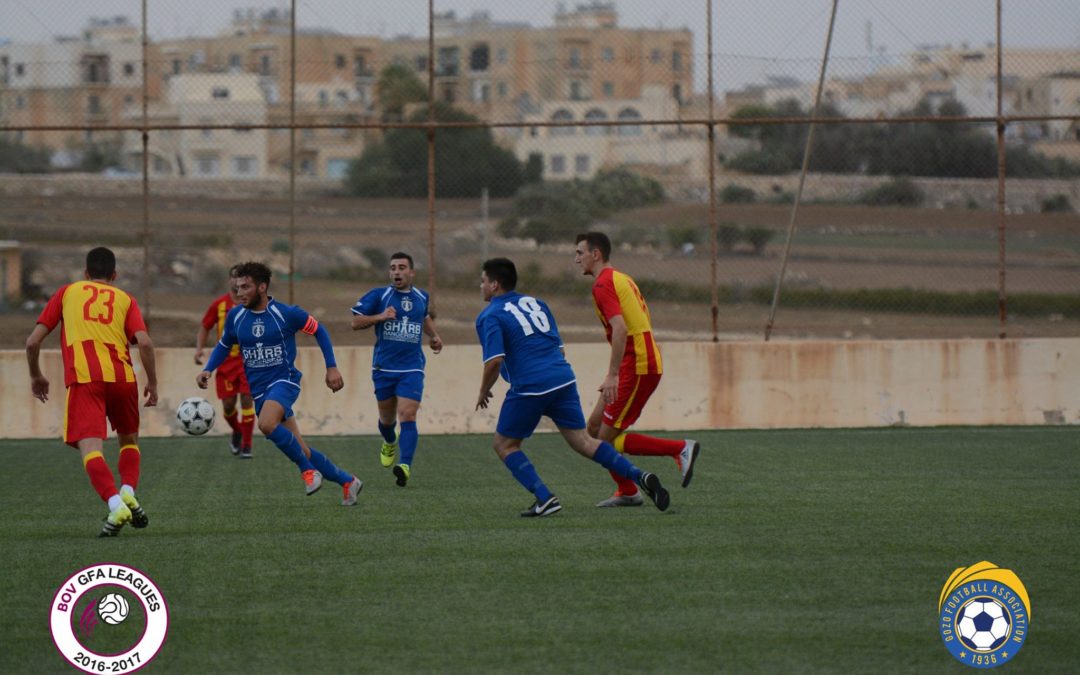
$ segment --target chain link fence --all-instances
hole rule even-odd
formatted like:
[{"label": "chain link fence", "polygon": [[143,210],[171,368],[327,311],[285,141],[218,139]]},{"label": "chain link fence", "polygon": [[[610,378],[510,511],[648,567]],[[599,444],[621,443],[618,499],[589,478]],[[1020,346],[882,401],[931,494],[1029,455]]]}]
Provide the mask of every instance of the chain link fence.
[{"label": "chain link fence", "polygon": [[501,254],[518,262],[523,288],[550,301],[568,340],[601,340],[586,280],[573,264],[574,234],[599,228],[615,242],[613,262],[641,285],[663,340],[763,339],[771,315],[773,338],[937,338],[1076,335],[1080,311],[1080,5],[1054,0],[892,4],[874,0],[791,2],[680,1],[662,6],[643,0],[573,4],[404,0],[253,2],[232,8],[198,0],[116,0],[89,7],[66,0],[17,0],[5,6],[0,55],[0,225],[4,310],[28,315],[2,342],[17,347],[39,302],[78,273],[88,246],[109,244],[121,255],[121,284],[139,296],[161,344],[190,345],[205,304],[224,289],[226,269],[240,259],[266,260],[275,268],[274,293],[321,315],[339,342],[362,341],[348,329],[348,308],[366,289],[385,282],[389,254],[401,250],[417,259],[419,285],[431,291],[442,331],[452,342],[472,342],[480,261]]}]

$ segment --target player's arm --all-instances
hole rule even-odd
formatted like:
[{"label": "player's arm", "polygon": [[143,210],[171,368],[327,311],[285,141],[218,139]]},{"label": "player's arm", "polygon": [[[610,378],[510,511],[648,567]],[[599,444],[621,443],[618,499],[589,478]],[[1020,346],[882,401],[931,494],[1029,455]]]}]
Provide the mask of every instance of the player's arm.
[{"label": "player's arm", "polygon": [[333,393],[342,389],[344,385],[343,378],[337,366],[332,343],[329,333],[324,326],[313,317],[309,315],[301,331],[314,336],[323,355],[327,371],[325,381],[326,385]]},{"label": "player's arm", "polygon": [[352,308],[353,315],[351,324],[352,330],[363,330],[383,321],[396,318],[396,309],[390,306],[379,313],[373,313],[380,303],[377,290],[373,290],[359,300]]},{"label": "player's arm", "polygon": [[134,337],[139,353],[142,366],[146,374],[147,382],[144,388],[144,407],[152,407],[157,405],[158,400],[156,366],[155,355],[153,343],[149,335],[144,329],[136,332]]},{"label": "player's arm", "polygon": [[624,358],[627,345],[627,337],[628,331],[622,315],[614,315],[608,319],[611,330],[611,350],[608,370],[600,389],[605,402],[611,403],[616,397],[620,366]]},{"label": "player's arm", "polygon": [[424,333],[429,336],[431,349],[437,354],[441,352],[443,345],[441,338],[438,334],[433,318],[429,315],[424,318],[423,327]]},{"label": "player's arm", "polygon": [[200,325],[200,328],[197,334],[196,341],[196,349],[194,357],[194,361],[196,365],[202,365],[204,357],[206,342],[209,335],[209,330],[207,327]]},{"label": "player's arm", "polygon": [[196,377],[196,385],[201,389],[207,389],[211,374],[227,359],[232,347],[237,341],[231,322],[227,321],[224,331],[221,338],[212,351],[208,360],[204,368]]},{"label": "player's arm", "polygon": [[493,396],[491,389],[499,377],[500,371],[503,361],[503,356],[496,356],[484,362],[482,376],[479,393],[475,409],[478,410],[488,408],[488,403]]},{"label": "player's arm", "polygon": [[40,351],[43,341],[51,331],[47,326],[37,323],[26,341],[26,351],[31,382],[32,395],[43,402],[48,401],[49,382],[40,369]]}]

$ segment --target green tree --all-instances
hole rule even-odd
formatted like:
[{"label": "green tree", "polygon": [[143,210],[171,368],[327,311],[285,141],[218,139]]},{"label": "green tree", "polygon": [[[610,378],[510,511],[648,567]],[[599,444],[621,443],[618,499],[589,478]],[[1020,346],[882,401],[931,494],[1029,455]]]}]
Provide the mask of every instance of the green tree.
[{"label": "green tree", "polygon": [[0,136],[0,173],[46,173],[50,171],[50,154],[46,148],[29,146],[17,141],[10,141]]},{"label": "green tree", "polygon": [[[523,183],[522,167],[512,153],[496,144],[489,129],[481,127],[437,129],[435,133],[436,160],[441,167],[436,172],[436,195],[446,198],[478,197],[485,186],[493,197],[511,196]],[[346,177],[346,186],[353,194],[371,197],[424,197],[427,193],[428,140],[425,129],[390,129],[381,141],[369,145],[360,158],[352,163]],[[476,118],[445,103],[435,103],[435,118],[442,122],[476,122]],[[427,121],[428,113],[425,107],[410,115],[409,122]]]},{"label": "green tree", "polygon": [[392,64],[385,67],[381,72],[376,84],[376,92],[384,121],[401,120],[406,104],[427,102],[428,94],[427,87],[410,67],[400,64]]}]

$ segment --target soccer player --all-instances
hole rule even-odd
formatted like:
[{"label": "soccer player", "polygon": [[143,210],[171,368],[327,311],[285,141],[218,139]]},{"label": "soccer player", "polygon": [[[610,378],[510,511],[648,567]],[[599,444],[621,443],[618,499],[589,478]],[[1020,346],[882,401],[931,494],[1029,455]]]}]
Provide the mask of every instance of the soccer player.
[{"label": "soccer player", "polygon": [[[604,233],[590,232],[576,236],[575,260],[584,274],[594,276],[592,295],[596,311],[603,325],[611,349],[607,373],[599,390],[601,394],[590,416],[588,426],[590,434],[612,444],[621,452],[633,455],[665,455],[674,458],[680,469],[683,488],[689,485],[701,445],[693,440],[672,440],[628,432],[629,427],[638,419],[647,401],[660,382],[663,369],[660,349],[653,336],[648,306],[632,277],[615,269],[610,262],[611,242]],[[598,503],[598,507],[637,506],[644,503],[635,483],[611,473],[618,487],[613,496]]]},{"label": "soccer player", "polygon": [[[225,420],[232,430],[230,449],[232,454],[242,459],[252,459],[252,440],[255,417],[254,403],[244,371],[243,359],[239,355],[239,347],[234,345],[225,361],[217,370],[215,377],[216,393],[222,405]],[[219,339],[224,332],[225,318],[229,310],[236,305],[236,279],[234,266],[229,273],[229,290],[212,302],[203,317],[196,338],[195,365],[202,365],[204,361],[206,342],[211,329],[215,329],[215,337]],[[239,401],[239,418],[237,407]]]},{"label": "soccer player", "polygon": [[[110,249],[98,246],[86,255],[85,281],[63,285],[51,297],[26,342],[26,348],[33,396],[45,403],[48,399],[50,383],[40,370],[39,355],[43,339],[61,323],[61,346],[67,392],[63,431],[65,443],[78,449],[91,484],[110,509],[98,536],[115,537],[125,523],[131,522],[133,527],[142,528],[148,526],[148,516],[134,495],[140,476],[139,421],[139,391],[128,347],[130,342],[137,345],[146,380],[143,392],[145,407],[155,406],[158,400],[156,371],[153,345],[135,299],[122,290],[112,285],[116,278],[116,257]],[[106,434],[106,418],[117,433],[120,449],[118,463],[120,490],[102,453]]]},{"label": "soccer player", "polygon": [[322,486],[324,476],[343,487],[343,506],[355,505],[363,483],[356,477],[338,468],[324,455],[306,443],[300,433],[291,407],[299,396],[302,373],[294,366],[296,355],[295,333],[300,332],[314,336],[322,352],[326,367],[325,384],[335,393],[345,386],[336,364],[332,345],[328,332],[315,318],[299,307],[280,303],[267,294],[272,272],[265,264],[249,261],[235,267],[237,304],[226,316],[224,333],[212,352],[204,370],[195,377],[197,386],[206,390],[212,372],[224,363],[234,345],[239,345],[245,371],[255,401],[258,429],[285,454],[300,470],[307,496],[313,494]]},{"label": "soccer player", "polygon": [[543,482],[521,447],[524,440],[532,435],[542,415],[552,419],[570,447],[625,479],[639,485],[661,512],[669,507],[669,495],[657,476],[637,468],[611,445],[588,434],[572,368],[565,358],[555,319],[547,305],[539,299],[516,292],[517,274],[515,264],[507,258],[494,258],[483,262],[480,286],[483,298],[489,305],[477,317],[476,328],[482,348],[484,365],[476,409],[485,409],[492,396],[491,388],[500,375],[511,384],[501,408],[494,438],[494,450],[516,480],[536,498],[534,504],[520,514],[524,517],[544,517],[562,510],[559,500]]},{"label": "soccer player", "polygon": [[[416,417],[423,393],[425,358],[422,347],[422,333],[429,335],[431,348],[437,355],[443,347],[433,319],[428,312],[428,295],[413,285],[415,271],[412,257],[408,253],[398,252],[391,255],[389,269],[390,285],[369,290],[353,307],[352,327],[355,331],[377,326],[372,365],[372,376],[379,414],[378,429],[383,438],[380,456],[382,467],[392,467],[397,486],[405,487],[409,478],[418,441]],[[400,448],[400,458],[395,466],[395,455]],[[395,430],[398,420],[401,424],[400,434]]]}]

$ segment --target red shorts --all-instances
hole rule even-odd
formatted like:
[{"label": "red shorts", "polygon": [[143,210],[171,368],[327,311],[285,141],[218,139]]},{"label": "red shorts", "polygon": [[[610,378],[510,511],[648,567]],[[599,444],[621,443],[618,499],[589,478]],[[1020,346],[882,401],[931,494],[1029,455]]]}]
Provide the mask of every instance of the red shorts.
[{"label": "red shorts", "polygon": [[67,388],[66,405],[64,423],[64,441],[75,448],[79,441],[88,438],[107,438],[106,419],[110,422],[113,429],[120,434],[133,434],[139,432],[139,388],[136,382],[91,382],[87,383],[74,383]]},{"label": "red shorts", "polygon": [[602,422],[618,430],[624,430],[630,427],[639,417],[646,403],[659,384],[661,378],[661,374],[635,374],[632,369],[621,369],[619,379],[615,401],[604,406]]},{"label": "red shorts", "polygon": [[219,400],[233,399],[237,394],[250,394],[250,388],[245,375],[243,361],[239,356],[229,356],[217,370],[215,376],[216,390]]}]

